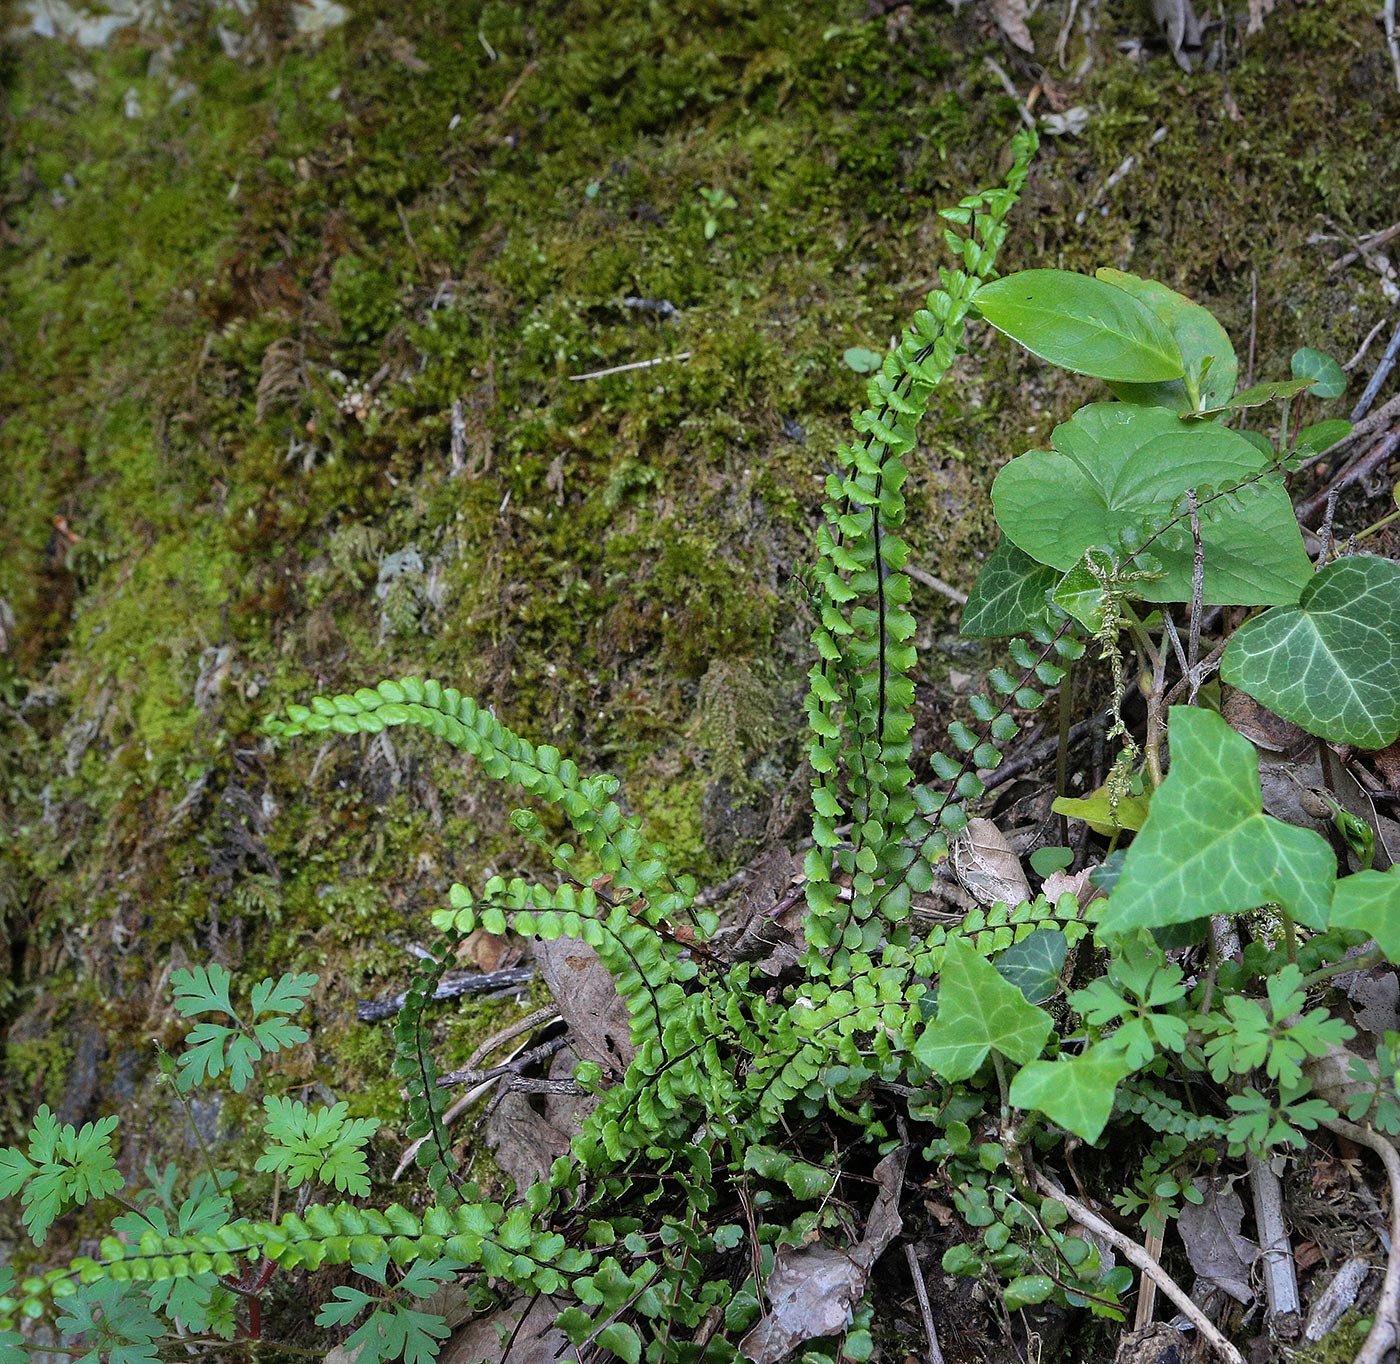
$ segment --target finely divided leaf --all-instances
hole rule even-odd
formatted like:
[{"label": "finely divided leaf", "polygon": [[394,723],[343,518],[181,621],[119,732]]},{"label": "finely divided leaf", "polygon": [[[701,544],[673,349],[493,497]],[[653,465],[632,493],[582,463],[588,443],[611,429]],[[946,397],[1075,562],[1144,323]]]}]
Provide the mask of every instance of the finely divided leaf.
[{"label": "finely divided leaf", "polygon": [[1175,338],[1152,311],[1122,290],[1092,277],[1055,270],[1033,270],[1011,275],[984,286],[975,294],[975,305],[988,322],[1039,357],[1076,373],[1124,383],[1152,383],[1182,378],[1185,370]]},{"label": "finely divided leaf", "polygon": [[1276,713],[1328,741],[1370,749],[1383,748],[1400,736],[1400,564],[1372,555],[1355,555],[1334,562],[1307,580],[1297,605],[1279,606],[1246,623],[1233,635],[1222,661],[1221,677]]},{"label": "finely divided leaf", "polygon": [[230,973],[222,966],[215,964],[207,968],[180,969],[173,972],[171,979],[174,990],[174,1003],[182,1017],[191,1017],[206,1012],[221,1012],[233,1017],[234,1013],[229,997]]},{"label": "finely divided leaf", "polygon": [[1262,813],[1257,754],[1251,744],[1214,712],[1175,706],[1170,715],[1171,772],[1154,796],[1146,823],[1130,849],[1101,921],[1100,934],[1184,923],[1218,913],[1239,913],[1266,903],[1278,903],[1296,922],[1325,929],[1336,871],[1335,858],[1325,839],[1313,831],[1290,826]]}]

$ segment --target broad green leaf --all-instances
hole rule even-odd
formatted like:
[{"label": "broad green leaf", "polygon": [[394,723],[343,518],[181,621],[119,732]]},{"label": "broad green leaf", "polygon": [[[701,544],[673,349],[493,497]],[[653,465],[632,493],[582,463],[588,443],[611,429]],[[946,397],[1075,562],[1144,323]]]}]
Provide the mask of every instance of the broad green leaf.
[{"label": "broad green leaf", "polygon": [[604,1328],[597,1336],[597,1344],[602,1348],[608,1350],[628,1364],[639,1364],[641,1353],[641,1342],[634,1328],[625,1323],[616,1322]]},{"label": "broad green leaf", "polygon": [[1222,680],[1248,693],[1271,710],[1327,741],[1372,749],[1383,748],[1400,736],[1400,563],[1370,555],[1354,555],[1332,563],[1307,581],[1297,604],[1276,607],[1242,626],[1231,639],[1222,661]]},{"label": "broad green leaf", "polygon": [[1150,309],[1122,290],[1092,277],[1057,270],[1033,270],[1007,276],[984,286],[975,294],[975,305],[987,321],[1040,358],[1073,372],[1125,383],[1152,383],[1182,378],[1184,367],[1180,351],[1170,332]]},{"label": "broad green leaf", "polygon": [[1329,399],[1341,396],[1346,390],[1346,376],[1339,363],[1329,355],[1312,347],[1304,347],[1296,351],[1291,358],[1291,370],[1296,379],[1304,379],[1310,381],[1308,391],[1311,396],[1321,399]]},{"label": "broad green leaf", "polygon": [[[1004,533],[1032,558],[1067,572],[1091,549],[1117,545],[1123,535],[1139,533],[1144,521],[1164,521],[1176,511],[1186,490],[1232,486],[1258,473],[1265,463],[1251,444],[1236,433],[1216,424],[1184,423],[1168,410],[1114,403],[1088,405],[1052,433],[1053,451],[1033,450],[1015,458],[999,472],[992,490],[996,518]],[[1217,500],[1200,517],[1205,551],[1204,599],[1207,604],[1268,605],[1293,602],[1312,572],[1287,492],[1278,474],[1268,474],[1249,487],[1238,504]],[[1191,600],[1194,546],[1185,515],[1149,547],[1163,575],[1135,585],[1146,600],[1163,602]]]},{"label": "broad green leaf", "polygon": [[1400,962],[1400,876],[1373,871],[1363,871],[1337,880],[1333,896],[1330,923],[1331,928],[1354,929],[1368,933],[1391,962]]},{"label": "broad green leaf", "polygon": [[1033,1060],[1021,1069],[1012,1081],[1009,1092],[1010,1103],[1019,1108],[1039,1110],[1059,1126],[1091,1143],[1098,1140],[1110,1116],[1118,1084],[1133,1068],[1120,1053],[1094,1048],[1080,1056],[1053,1060]]},{"label": "broad green leaf", "polygon": [[1012,1280],[1002,1292],[1003,1305],[1008,1312],[1017,1310],[1023,1307],[1042,1304],[1050,1298],[1055,1288],[1055,1281],[1047,1275],[1022,1275]]},{"label": "broad green leaf", "polygon": [[1110,387],[1121,400],[1139,405],[1166,407],[1178,412],[1221,406],[1231,398],[1238,375],[1238,361],[1228,334],[1209,310],[1158,282],[1105,267],[1098,270],[1095,277],[1127,292],[1154,313],[1171,333],[1181,353],[1187,374],[1197,385],[1198,401],[1191,401],[1184,378],[1148,384],[1110,383]]},{"label": "broad green leaf", "polygon": [[950,1081],[970,1079],[987,1059],[993,1049],[1022,1064],[1039,1055],[1051,1031],[1052,1020],[1046,1012],[1029,1003],[1019,989],[1001,977],[993,965],[958,938],[948,940],[940,974],[938,1014],[914,1047],[914,1056],[936,1074]]},{"label": "broad green leaf", "polygon": [[1019,989],[1030,1003],[1039,1004],[1050,998],[1058,991],[1067,953],[1067,939],[1062,931],[1042,927],[1005,950],[996,961],[996,969],[1001,976]]},{"label": "broad green leaf", "polygon": [[1057,797],[1052,804],[1052,812],[1085,821],[1095,833],[1108,837],[1118,830],[1140,831],[1144,825],[1150,806],[1150,798],[1145,795],[1140,796],[1124,795],[1114,802],[1106,787],[1101,787],[1085,798]]},{"label": "broad green leaf", "polygon": [[1314,831],[1293,827],[1262,813],[1257,754],[1252,744],[1213,712],[1187,707],[1172,707],[1169,724],[1171,769],[1154,796],[1146,823],[1128,851],[1122,871],[1101,919],[1100,934],[1119,934],[1135,928],[1185,923],[1218,913],[1237,913],[1275,902],[1298,923],[1324,929],[1336,874],[1335,859],[1325,839]]},{"label": "broad green leaf", "polygon": [[1004,535],[983,565],[961,616],[958,632],[965,637],[1007,637],[1027,632],[1035,625],[1047,621],[1050,615],[1045,594],[1055,587],[1061,576],[1055,569],[1037,562],[1021,550]]},{"label": "broad green leaf", "polygon": [[1353,428],[1351,422],[1340,419],[1330,419],[1305,427],[1299,432],[1294,445],[1295,450],[1301,454],[1314,455],[1321,453],[1346,437]]}]

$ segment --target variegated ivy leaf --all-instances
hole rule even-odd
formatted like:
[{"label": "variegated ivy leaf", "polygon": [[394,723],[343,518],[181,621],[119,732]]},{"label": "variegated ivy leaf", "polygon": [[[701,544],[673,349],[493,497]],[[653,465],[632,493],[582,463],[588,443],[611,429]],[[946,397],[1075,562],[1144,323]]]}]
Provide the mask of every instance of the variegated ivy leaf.
[{"label": "variegated ivy leaf", "polygon": [[964,637],[985,638],[1008,637],[1029,632],[1034,626],[1047,622],[1050,616],[1045,593],[1055,588],[1061,576],[1055,569],[1037,562],[1021,550],[1008,537],[1002,537],[983,565],[962,614],[958,630]]},{"label": "variegated ivy leaf", "polygon": [[1248,693],[1271,710],[1321,738],[1369,749],[1383,748],[1400,736],[1400,564],[1374,555],[1354,555],[1332,563],[1308,580],[1296,605],[1278,606],[1242,626],[1231,639],[1222,661],[1222,679]]},{"label": "variegated ivy leaf", "polygon": [[1330,924],[1333,928],[1351,929],[1367,932],[1391,962],[1400,962],[1400,875],[1367,870],[1337,880],[1333,896]]},{"label": "variegated ivy leaf", "polygon": [[1131,929],[1185,923],[1214,914],[1243,912],[1266,903],[1276,903],[1297,922],[1325,929],[1336,872],[1336,860],[1326,840],[1314,831],[1290,826],[1263,813],[1256,750],[1215,712],[1176,706],[1170,712],[1171,772],[1154,796],[1143,829],[1132,845],[1101,921],[1100,933],[1117,934]]}]

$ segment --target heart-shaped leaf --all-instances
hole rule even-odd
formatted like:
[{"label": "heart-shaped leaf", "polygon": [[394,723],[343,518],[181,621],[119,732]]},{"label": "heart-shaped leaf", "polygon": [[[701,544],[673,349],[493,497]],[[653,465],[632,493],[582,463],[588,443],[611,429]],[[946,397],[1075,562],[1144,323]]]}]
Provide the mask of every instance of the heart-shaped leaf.
[{"label": "heart-shaped leaf", "polygon": [[1079,1057],[1054,1060],[1032,1060],[1017,1073],[1009,1089],[1009,1101],[1018,1108],[1039,1110],[1059,1126],[1091,1143],[1098,1140],[1110,1116],[1118,1084],[1134,1069],[1120,1053],[1094,1048]]},{"label": "heart-shaped leaf", "polygon": [[1370,555],[1355,555],[1336,561],[1308,579],[1297,605],[1276,607],[1244,625],[1233,636],[1222,660],[1222,679],[1255,698],[1277,714],[1328,741],[1370,749],[1383,748],[1400,736],[1400,563]]},{"label": "heart-shaped leaf", "polygon": [[1332,928],[1353,929],[1367,933],[1391,962],[1400,962],[1400,876],[1368,870],[1338,879],[1333,896],[1330,923]]},{"label": "heart-shaped leaf", "polygon": [[1123,290],[1091,277],[1057,270],[1031,270],[1004,277],[977,290],[974,303],[987,321],[1040,358],[1076,373],[1124,383],[1152,383],[1182,378],[1185,371],[1180,351],[1170,331],[1151,310]]},{"label": "heart-shaped leaf", "polygon": [[1056,570],[1032,559],[1004,536],[986,560],[970,593],[959,624],[959,632],[965,637],[1006,637],[1028,632],[1032,626],[1046,622],[1050,616],[1045,593],[1055,587],[1061,576]]},{"label": "heart-shaped leaf", "polygon": [[1211,915],[1237,913],[1275,902],[1296,921],[1314,928],[1326,928],[1336,870],[1335,856],[1317,832],[1288,825],[1263,813],[1256,749],[1216,713],[1190,707],[1173,707],[1169,723],[1171,762],[1169,775],[1153,797],[1145,825],[1129,850],[1120,876],[1101,919],[1100,934],[1120,934],[1132,929],[1185,923]]},{"label": "heart-shaped leaf", "polygon": [[1221,406],[1231,398],[1238,375],[1238,360],[1228,334],[1209,310],[1157,282],[1105,267],[1096,271],[1096,277],[1128,293],[1155,314],[1176,340],[1188,375],[1197,388],[1198,400],[1192,401],[1184,378],[1149,384],[1110,383],[1110,387],[1121,400],[1145,406],[1161,406],[1180,412]]},{"label": "heart-shaped leaf", "polygon": [[1022,992],[999,974],[993,965],[958,938],[948,939],[940,972],[938,1014],[913,1047],[915,1057],[937,1075],[950,1081],[966,1080],[975,1074],[993,1050],[1022,1064],[1038,1056],[1053,1027],[1050,1015],[1028,1002]]},{"label": "heart-shaped leaf", "polygon": [[[1053,451],[1033,450],[1013,459],[997,476],[992,492],[996,519],[1006,535],[1035,560],[1067,572],[1091,548],[1116,545],[1150,518],[1165,518],[1188,488],[1234,486],[1265,467],[1258,450],[1238,434],[1213,423],[1184,423],[1166,409],[1110,403],[1087,405],[1052,433]],[[1200,520],[1205,553],[1204,601],[1208,604],[1268,605],[1293,602],[1312,572],[1288,496],[1278,475],[1269,473],[1243,491],[1239,505],[1220,499],[1203,511]],[[1137,585],[1148,601],[1188,601],[1191,597],[1194,547],[1185,517],[1151,545],[1151,553],[1161,562],[1162,576]]]},{"label": "heart-shaped leaf", "polygon": [[1005,950],[996,962],[996,969],[1001,976],[1019,989],[1030,1003],[1039,1004],[1052,997],[1058,990],[1067,955],[1067,940],[1064,933],[1056,929],[1041,928]]},{"label": "heart-shaped leaf", "polygon": [[1346,384],[1345,374],[1338,362],[1326,353],[1311,347],[1304,347],[1295,352],[1291,360],[1291,369],[1295,378],[1310,380],[1308,391],[1310,395],[1322,399],[1337,398],[1345,392]]}]

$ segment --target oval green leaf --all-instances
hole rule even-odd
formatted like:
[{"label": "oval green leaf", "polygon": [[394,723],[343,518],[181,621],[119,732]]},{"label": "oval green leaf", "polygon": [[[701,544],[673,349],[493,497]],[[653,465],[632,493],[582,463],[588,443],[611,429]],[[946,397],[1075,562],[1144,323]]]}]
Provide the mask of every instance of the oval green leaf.
[{"label": "oval green leaf", "polygon": [[1115,382],[1147,384],[1181,379],[1186,371],[1177,341],[1155,314],[1131,295],[1099,279],[1064,271],[1033,270],[1011,275],[981,287],[975,295],[975,305],[988,322],[1040,358],[1074,372]]},{"label": "oval green leaf", "polygon": [[1243,690],[1271,710],[1325,740],[1370,749],[1383,748],[1400,736],[1400,563],[1370,555],[1355,555],[1336,561],[1309,579],[1296,606],[1278,606],[1244,625],[1231,639],[1222,661],[1222,680]]},{"label": "oval green leaf", "polygon": [[[1222,406],[1232,396],[1238,376],[1238,359],[1228,334],[1209,310],[1158,282],[1113,269],[1100,268],[1095,277],[1127,293],[1151,311],[1170,332],[1178,346],[1187,373],[1185,378],[1147,384],[1111,383],[1112,390],[1122,401],[1148,406],[1163,406],[1179,412]],[[1187,378],[1197,388],[1195,401],[1188,391]]]}]

